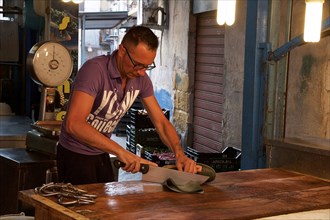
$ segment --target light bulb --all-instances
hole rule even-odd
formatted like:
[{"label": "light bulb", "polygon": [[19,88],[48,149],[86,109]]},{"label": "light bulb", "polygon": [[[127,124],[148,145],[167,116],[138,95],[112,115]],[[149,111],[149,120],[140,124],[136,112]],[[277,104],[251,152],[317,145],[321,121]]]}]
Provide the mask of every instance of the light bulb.
[{"label": "light bulb", "polygon": [[304,41],[307,42],[319,42],[320,38],[321,30],[322,16],[323,6],[324,0],[306,0],[305,22],[304,27]]},{"label": "light bulb", "polygon": [[224,25],[226,21],[226,2],[223,0],[218,0],[217,11],[217,23],[220,25]]},{"label": "light bulb", "polygon": [[220,25],[226,24],[230,26],[235,22],[235,16],[236,4],[236,0],[218,0],[217,15],[217,23]]},{"label": "light bulb", "polygon": [[72,2],[76,3],[74,4],[79,4],[83,2],[83,0],[72,0]]},{"label": "light bulb", "polygon": [[227,2],[226,19],[226,23],[229,27],[230,26],[233,24],[234,24],[235,20],[235,14],[236,4],[236,0],[228,0]]},{"label": "light bulb", "polygon": [[72,0],[63,0],[61,1],[67,3],[71,1]]}]

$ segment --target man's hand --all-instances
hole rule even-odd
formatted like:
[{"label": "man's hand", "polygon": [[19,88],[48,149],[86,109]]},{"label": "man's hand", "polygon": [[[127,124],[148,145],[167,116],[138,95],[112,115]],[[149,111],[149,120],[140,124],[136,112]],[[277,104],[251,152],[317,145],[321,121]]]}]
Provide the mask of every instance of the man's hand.
[{"label": "man's hand", "polygon": [[140,171],[141,164],[147,164],[153,166],[158,166],[157,164],[142,158],[130,152],[126,151],[123,155],[124,156],[118,156],[119,160],[126,164],[125,165],[125,166],[121,168],[127,172],[136,173]]},{"label": "man's hand", "polygon": [[202,167],[197,165],[195,161],[189,158],[188,158],[183,152],[176,155],[176,165],[178,170],[181,171],[192,173],[196,173],[201,172]]}]

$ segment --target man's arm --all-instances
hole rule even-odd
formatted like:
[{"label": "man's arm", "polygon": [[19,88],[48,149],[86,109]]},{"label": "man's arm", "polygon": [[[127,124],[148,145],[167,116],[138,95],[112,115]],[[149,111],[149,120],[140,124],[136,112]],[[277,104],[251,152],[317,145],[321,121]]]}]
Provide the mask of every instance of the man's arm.
[{"label": "man's arm", "polygon": [[180,142],[179,138],[174,127],[165,116],[156,99],[154,96],[152,96],[142,99],[143,104],[147,111],[149,116],[155,127],[163,143],[171,149],[174,153],[176,157],[176,163],[178,170],[183,170],[187,172],[195,173],[197,172],[196,163],[192,160],[187,157],[183,151]]}]

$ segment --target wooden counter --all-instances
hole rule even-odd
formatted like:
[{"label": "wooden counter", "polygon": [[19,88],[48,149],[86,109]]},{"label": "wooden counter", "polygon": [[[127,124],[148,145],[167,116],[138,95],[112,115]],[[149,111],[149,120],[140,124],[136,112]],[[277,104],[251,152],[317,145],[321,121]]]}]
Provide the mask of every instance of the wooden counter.
[{"label": "wooden counter", "polygon": [[36,211],[36,220],[45,219],[59,219],[63,220],[72,219],[119,219],[123,220],[138,219],[173,219],[178,220],[205,219],[252,219],[277,215],[319,209],[330,208],[330,181],[301,174],[278,169],[261,169],[254,170],[218,173],[216,180],[202,186],[205,192],[201,194],[182,194],[164,190],[160,184],[149,183],[140,181],[118,182],[99,184],[80,185],[79,188],[87,190],[89,194],[97,194],[96,204],[76,206],[67,208],[55,203],[53,198],[48,198],[35,194],[33,190],[20,191],[19,197],[22,201],[34,206]]}]

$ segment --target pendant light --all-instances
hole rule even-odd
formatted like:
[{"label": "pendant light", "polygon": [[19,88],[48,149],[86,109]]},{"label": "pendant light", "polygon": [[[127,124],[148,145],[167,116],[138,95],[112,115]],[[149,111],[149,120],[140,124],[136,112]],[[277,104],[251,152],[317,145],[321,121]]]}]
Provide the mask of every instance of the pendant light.
[{"label": "pendant light", "polygon": [[231,26],[235,21],[236,0],[218,0],[217,11],[217,22],[220,26],[221,25],[227,24],[229,26]]},{"label": "pendant light", "polygon": [[72,0],[73,3],[78,4],[82,3],[84,1],[82,0]]},{"label": "pendant light", "polygon": [[324,0],[306,0],[305,22],[304,27],[304,41],[307,42],[319,42],[320,38],[321,31],[322,17],[323,6]]},{"label": "pendant light", "polygon": [[83,3],[84,0],[63,0],[61,1],[67,3],[72,1],[73,3],[78,4]]}]

